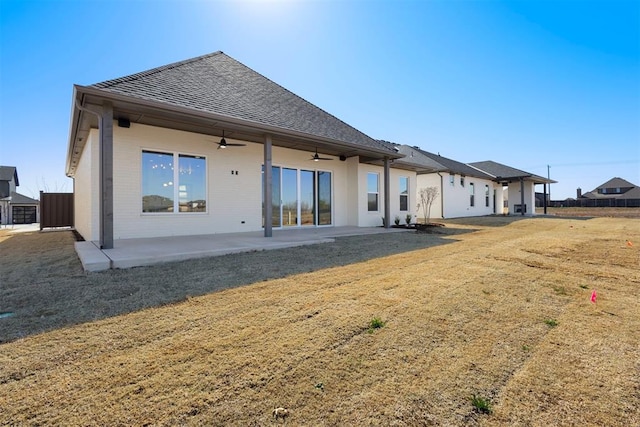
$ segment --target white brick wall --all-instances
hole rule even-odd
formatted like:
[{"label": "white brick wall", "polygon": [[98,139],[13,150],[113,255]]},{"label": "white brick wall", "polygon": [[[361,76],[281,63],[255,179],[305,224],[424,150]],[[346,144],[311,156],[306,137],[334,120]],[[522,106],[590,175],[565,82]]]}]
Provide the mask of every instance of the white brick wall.
[{"label": "white brick wall", "polygon": [[92,241],[99,240],[99,171],[98,166],[99,152],[99,135],[98,130],[93,129],[89,134],[77,167],[74,177],[74,216],[75,227],[78,232],[85,240]]},{"label": "white brick wall", "polygon": [[[244,142],[247,146],[218,149],[218,138],[192,133],[131,123],[131,128],[114,127],[114,239],[163,236],[225,233],[262,230],[262,181],[263,145],[226,138],[230,142]],[[357,158],[315,162],[310,160],[311,152],[273,147],[272,158],[274,166],[308,170],[324,170],[332,173],[333,225],[382,226],[381,217],[384,213],[383,167],[359,164]],[[207,213],[150,214],[142,212],[142,173],[141,166],[143,150],[204,156],[207,163]],[[98,192],[98,130],[92,130],[75,175],[77,229],[87,240],[99,239]],[[391,169],[391,220],[398,214],[404,223],[405,212],[399,212],[399,176],[409,177],[409,212],[415,214],[415,190],[417,185],[415,173]],[[369,170],[380,174],[380,212],[367,213],[366,175]]]}]

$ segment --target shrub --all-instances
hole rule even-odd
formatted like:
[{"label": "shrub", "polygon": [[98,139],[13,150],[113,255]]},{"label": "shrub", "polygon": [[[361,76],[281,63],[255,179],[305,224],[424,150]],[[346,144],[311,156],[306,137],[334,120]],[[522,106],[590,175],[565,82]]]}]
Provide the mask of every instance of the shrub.
[{"label": "shrub", "polygon": [[386,321],[385,323],[380,317],[374,317],[369,323],[369,330],[368,328],[369,333],[373,333],[374,329],[379,329],[385,326]]},{"label": "shrub", "polygon": [[486,399],[480,396],[477,396],[474,394],[471,399],[472,404],[476,411],[480,413],[489,414],[493,413],[492,412],[491,403],[488,399]]}]

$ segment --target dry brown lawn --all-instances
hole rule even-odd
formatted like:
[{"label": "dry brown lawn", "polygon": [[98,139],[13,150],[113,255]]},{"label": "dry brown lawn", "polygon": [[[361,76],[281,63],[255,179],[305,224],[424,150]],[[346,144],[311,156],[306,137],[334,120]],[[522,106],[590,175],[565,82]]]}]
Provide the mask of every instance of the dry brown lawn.
[{"label": "dry brown lawn", "polygon": [[[24,425],[277,425],[271,410],[282,405],[291,411],[285,424],[299,426],[369,425],[380,426],[464,425],[581,426],[640,426],[640,221],[633,219],[600,218],[587,220],[545,218],[519,220],[503,226],[475,225],[476,232],[452,236],[454,243],[221,291],[182,302],[65,328],[0,345],[0,424]],[[477,413],[471,403],[473,394],[491,401],[492,414]],[[369,330],[374,316],[386,322],[383,328]],[[597,289],[597,304],[590,303],[591,290]]]},{"label": "dry brown lawn", "polygon": [[[634,207],[635,208],[601,207],[592,208],[578,207],[565,207],[559,208],[553,207],[549,207],[547,211],[549,215],[553,215],[567,217],[607,217],[630,218],[640,218],[640,208]],[[539,214],[543,214],[543,208],[536,208],[536,212]]]}]

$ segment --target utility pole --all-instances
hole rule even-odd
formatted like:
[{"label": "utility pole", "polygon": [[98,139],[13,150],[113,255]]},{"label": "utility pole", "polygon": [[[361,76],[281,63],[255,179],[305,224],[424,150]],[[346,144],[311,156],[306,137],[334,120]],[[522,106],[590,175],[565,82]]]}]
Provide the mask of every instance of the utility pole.
[{"label": "utility pole", "polygon": [[[551,202],[551,184],[549,181],[548,190],[549,198],[549,202]],[[548,174],[548,178],[550,181],[550,165],[547,165]]]}]

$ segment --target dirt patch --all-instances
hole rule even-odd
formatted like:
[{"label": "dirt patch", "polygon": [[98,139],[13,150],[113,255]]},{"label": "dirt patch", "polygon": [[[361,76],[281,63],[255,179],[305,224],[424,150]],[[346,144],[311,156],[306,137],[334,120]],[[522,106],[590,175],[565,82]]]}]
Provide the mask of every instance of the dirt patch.
[{"label": "dirt patch", "polygon": [[[640,424],[638,387],[640,327],[640,281],[638,245],[626,246],[625,241],[640,242],[640,228],[636,220],[602,218],[586,221],[554,219],[519,220],[503,226],[459,225],[479,231],[444,237],[452,243],[296,274],[187,299],[180,303],[112,317],[3,344],[0,351],[0,424],[53,425],[274,425],[273,408],[288,408],[288,425],[369,425],[392,426],[448,425],[595,425],[624,426]],[[206,260],[197,276],[190,273],[198,264],[175,263],[165,270],[162,266],[120,271],[115,285],[142,270],[160,284],[173,268],[180,271],[167,282],[215,281],[217,269],[205,274]],[[471,405],[472,395],[491,401],[491,414],[483,414]],[[136,279],[110,296],[122,302],[126,293],[140,292]],[[299,265],[317,261],[296,257],[296,251],[288,253]],[[398,233],[406,239],[443,236]],[[385,326],[369,331],[373,318],[380,318]],[[340,259],[340,252],[324,251],[321,256]],[[591,290],[597,289],[597,304],[590,303]],[[254,265],[235,264],[236,270]],[[85,280],[102,274],[84,274]]]}]

